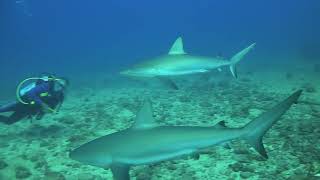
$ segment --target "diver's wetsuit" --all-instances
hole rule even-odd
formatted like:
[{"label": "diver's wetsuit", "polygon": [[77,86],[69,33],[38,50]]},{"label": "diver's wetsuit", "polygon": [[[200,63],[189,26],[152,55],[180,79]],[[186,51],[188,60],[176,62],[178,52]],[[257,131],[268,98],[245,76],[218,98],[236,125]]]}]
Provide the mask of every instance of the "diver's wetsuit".
[{"label": "diver's wetsuit", "polygon": [[[16,102],[10,103],[1,107],[0,108],[0,113],[7,112],[13,112],[9,117],[0,115],[0,122],[7,124],[12,124],[22,119],[26,118],[30,118],[35,115],[37,119],[41,119],[45,114],[42,109],[42,104],[44,103],[53,109],[62,103],[64,99],[64,95],[63,90],[59,91],[53,91],[54,81],[38,81],[34,88],[25,93],[22,97],[23,101],[29,102],[34,101],[34,104],[23,104],[20,102]],[[45,96],[41,95],[43,94],[48,94]]]}]

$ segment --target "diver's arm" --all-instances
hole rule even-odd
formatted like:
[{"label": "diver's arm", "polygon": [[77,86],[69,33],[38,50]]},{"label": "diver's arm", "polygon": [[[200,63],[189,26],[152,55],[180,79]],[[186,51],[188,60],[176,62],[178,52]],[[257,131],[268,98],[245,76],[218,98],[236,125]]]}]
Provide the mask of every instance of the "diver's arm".
[{"label": "diver's arm", "polygon": [[55,111],[54,109],[50,108],[47,104],[42,101],[40,97],[36,95],[32,95],[31,98],[34,102],[34,104],[40,105],[41,106],[43,111],[47,113],[54,113]]},{"label": "diver's arm", "polygon": [[62,91],[58,93],[57,98],[59,103],[57,105],[55,109],[55,110],[57,113],[60,109],[64,100],[64,95]]},{"label": "diver's arm", "polygon": [[54,108],[55,112],[58,112],[60,109],[62,105],[62,102],[59,102],[55,108],[55,110]]},{"label": "diver's arm", "polygon": [[35,95],[31,95],[30,98],[31,98],[33,102],[30,103],[32,104],[36,104],[42,106],[43,103],[44,105],[44,103],[40,98],[39,96]]},{"label": "diver's arm", "polygon": [[42,84],[35,87],[32,91],[28,93],[30,98],[32,99],[33,103],[33,104],[37,104],[37,105],[41,106],[42,110],[47,113],[52,113],[50,112],[54,113],[55,111],[54,109],[50,108],[47,104],[42,101],[39,94],[43,93],[48,92],[50,88],[49,89],[49,84],[45,83],[47,84]]},{"label": "diver's arm", "polygon": [[56,110],[49,107],[47,104],[43,103],[41,106],[44,111],[44,112],[49,113],[56,113]]}]

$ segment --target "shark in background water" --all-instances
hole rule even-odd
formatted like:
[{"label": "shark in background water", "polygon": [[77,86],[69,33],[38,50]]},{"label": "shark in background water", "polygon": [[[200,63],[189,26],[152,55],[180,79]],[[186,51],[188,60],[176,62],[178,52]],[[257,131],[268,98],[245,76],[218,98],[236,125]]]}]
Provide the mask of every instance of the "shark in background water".
[{"label": "shark in background water", "polygon": [[263,145],[262,140],[263,136],[282,115],[290,108],[292,104],[297,103],[302,91],[300,89],[275,106],[241,128],[230,128],[223,126],[221,122],[212,127],[176,126],[159,126],[156,124],[152,114],[152,109],[150,101],[146,101],[136,117],[133,126],[127,129],[104,136],[91,141],[81,146],[70,152],[70,157],[73,159],[83,163],[104,168],[111,168],[112,173],[115,180],[130,180],[129,170],[131,166],[144,165],[151,164],[167,160],[178,158],[184,155],[194,154],[205,148],[224,143],[237,139],[242,139],[246,141],[262,156],[266,159],[268,158],[267,153]]},{"label": "shark in background water", "polygon": [[120,74],[137,77],[157,77],[172,76],[183,75],[207,72],[214,69],[219,69],[224,66],[229,66],[232,74],[236,79],[237,77],[236,64],[243,59],[243,58],[250,50],[254,48],[255,42],[246,48],[236,54],[229,60],[218,57],[215,58],[213,57],[193,56],[188,54],[184,51],[183,42],[180,36],[174,43],[171,48],[168,54],[162,56],[147,60],[139,64],[135,65],[131,68],[127,70],[120,72]]}]

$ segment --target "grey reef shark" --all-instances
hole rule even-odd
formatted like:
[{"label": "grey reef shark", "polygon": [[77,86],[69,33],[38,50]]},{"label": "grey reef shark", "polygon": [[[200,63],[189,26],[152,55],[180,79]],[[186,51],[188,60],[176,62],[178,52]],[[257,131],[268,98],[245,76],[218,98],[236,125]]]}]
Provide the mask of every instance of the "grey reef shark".
[{"label": "grey reef shark", "polygon": [[82,163],[107,169],[111,168],[114,180],[130,180],[129,168],[133,166],[153,164],[168,160],[180,158],[187,155],[198,153],[203,149],[208,148],[234,140],[244,140],[256,150],[260,155],[266,159],[268,158],[267,153],[262,142],[263,136],[291,106],[293,104],[297,103],[302,91],[298,90],[290,96],[253,120],[243,127],[237,128],[227,128],[222,121],[211,127],[183,126],[160,126],[156,124],[153,117],[151,104],[149,100],[146,100],[136,116],[134,124],[129,128],[110,134],[103,136],[84,144],[70,152],[70,158]]},{"label": "grey reef shark", "polygon": [[243,59],[243,58],[250,50],[254,48],[255,42],[246,48],[234,55],[230,60],[220,57],[214,57],[194,56],[189,54],[184,51],[183,41],[180,36],[174,43],[168,53],[169,54],[164,55],[141,62],[126,70],[120,72],[120,74],[132,77],[142,77],[149,78],[153,77],[158,78],[168,85],[176,89],[178,88],[174,83],[169,80],[169,77],[180,75],[185,75],[199,73],[204,73],[214,69],[221,71],[221,67],[225,66],[229,66],[231,72],[233,77],[237,78],[236,64]]}]

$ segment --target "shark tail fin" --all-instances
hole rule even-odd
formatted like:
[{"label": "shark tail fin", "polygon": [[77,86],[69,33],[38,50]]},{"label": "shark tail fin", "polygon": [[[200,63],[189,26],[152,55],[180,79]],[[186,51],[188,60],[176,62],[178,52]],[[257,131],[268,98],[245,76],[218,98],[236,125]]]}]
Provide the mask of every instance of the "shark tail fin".
[{"label": "shark tail fin", "polygon": [[271,109],[261,115],[254,120],[247,124],[243,129],[244,135],[243,137],[247,142],[249,144],[262,156],[267,160],[268,156],[262,142],[262,139],[264,135],[281,116],[290,108],[292,104],[296,103],[302,92],[302,90],[298,90],[290,96],[275,106]]},{"label": "shark tail fin", "polygon": [[236,54],[231,58],[230,63],[230,70],[234,78],[237,78],[236,64],[240,61],[241,61],[244,56],[252,49],[253,49],[256,43],[254,43],[252,44],[246,48]]}]

